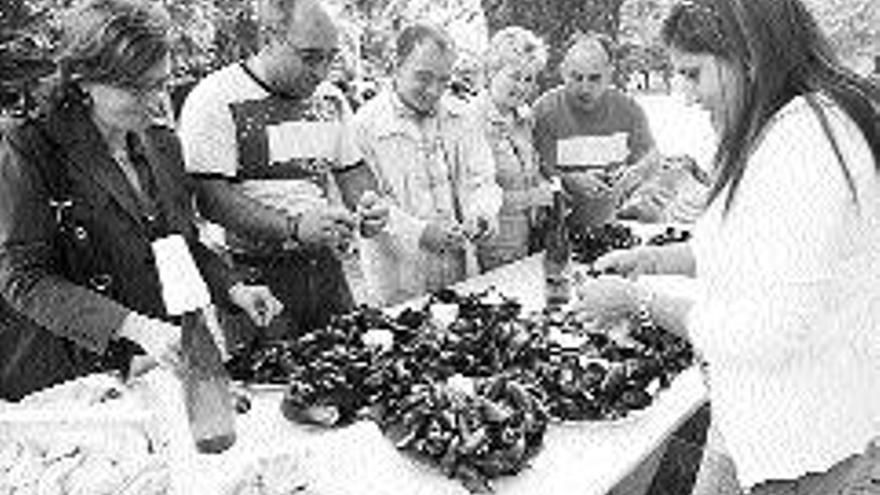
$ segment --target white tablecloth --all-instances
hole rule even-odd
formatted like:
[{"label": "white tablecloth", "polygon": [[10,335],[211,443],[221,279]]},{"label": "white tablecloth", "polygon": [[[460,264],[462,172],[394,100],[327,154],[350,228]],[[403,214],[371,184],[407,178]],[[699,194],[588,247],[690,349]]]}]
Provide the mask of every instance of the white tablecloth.
[{"label": "white tablecloth", "polygon": [[[447,478],[438,470],[415,462],[398,452],[373,423],[365,420],[345,428],[328,430],[290,423],[280,413],[281,392],[255,393],[250,412],[237,417],[238,440],[230,450],[218,455],[199,455],[191,448],[185,421],[167,421],[166,426],[177,440],[172,447],[172,468],[179,494],[222,494],[250,462],[278,453],[295,452],[303,454],[310,478],[318,482],[322,494],[355,495],[390,495],[413,494],[436,495],[468,494],[457,480]],[[498,479],[494,485],[500,495],[527,494],[605,494],[663,443],[665,439],[705,401],[706,393],[700,370],[692,368],[679,375],[649,408],[616,422],[551,425],[546,433],[543,450],[533,460],[531,467],[515,476]],[[541,256],[537,255],[461,284],[462,289],[475,291],[493,285],[505,295],[519,299],[527,310],[540,308],[544,299]],[[664,277],[653,282],[656,287],[686,294],[693,290],[688,283],[675,277]],[[153,380],[167,406],[177,387],[171,379],[155,376]]]}]

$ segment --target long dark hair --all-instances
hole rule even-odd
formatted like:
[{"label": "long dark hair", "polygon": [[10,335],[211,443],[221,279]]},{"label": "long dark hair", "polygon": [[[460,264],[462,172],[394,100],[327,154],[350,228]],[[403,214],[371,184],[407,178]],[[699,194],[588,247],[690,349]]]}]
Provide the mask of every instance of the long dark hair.
[{"label": "long dark hair", "polygon": [[145,0],[89,0],[67,13],[62,25],[64,38],[61,51],[57,61],[58,70],[55,78],[50,84],[48,104],[52,107],[82,100],[85,96],[79,87],[79,82],[97,82],[124,86],[135,85],[143,75],[165,58],[170,51],[168,32],[170,23],[167,14],[160,8]]},{"label": "long dark hair", "polygon": [[[687,53],[715,55],[742,71],[744,81],[735,118],[723,129],[715,161],[717,179],[710,193],[710,201],[714,201],[725,188],[729,187],[724,210],[729,209],[744,173],[748,156],[756,140],[775,113],[797,96],[821,92],[838,104],[860,129],[871,149],[876,166],[880,169],[880,141],[878,137],[877,109],[880,104],[880,89],[877,84],[852,72],[840,63],[812,15],[800,0],[687,0],[675,6],[663,23],[662,38],[667,45]],[[840,163],[850,188],[854,187],[845,163]]]}]

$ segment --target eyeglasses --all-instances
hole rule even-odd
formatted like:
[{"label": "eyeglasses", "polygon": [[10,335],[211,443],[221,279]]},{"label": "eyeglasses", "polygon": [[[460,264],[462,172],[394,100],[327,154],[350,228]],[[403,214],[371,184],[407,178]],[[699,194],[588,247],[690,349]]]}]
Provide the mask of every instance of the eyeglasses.
[{"label": "eyeglasses", "polygon": [[329,64],[336,60],[341,50],[338,49],[305,48],[293,47],[292,48],[304,65],[311,67],[316,67]]},{"label": "eyeglasses", "polygon": [[170,81],[170,76],[167,75],[160,78],[154,79],[114,84],[112,85],[141,97],[155,94],[166,90]]}]

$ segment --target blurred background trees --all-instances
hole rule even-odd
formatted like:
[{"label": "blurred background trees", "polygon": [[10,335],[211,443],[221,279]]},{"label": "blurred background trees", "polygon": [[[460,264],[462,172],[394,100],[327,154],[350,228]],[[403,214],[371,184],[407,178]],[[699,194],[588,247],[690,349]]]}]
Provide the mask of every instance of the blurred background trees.
[{"label": "blurred background trees", "polygon": [[[491,34],[504,26],[521,25],[535,31],[547,41],[551,49],[550,65],[541,83],[544,88],[559,81],[556,70],[565,43],[575,31],[598,31],[615,38],[619,47],[617,66],[619,83],[631,82],[641,87],[668,82],[668,61],[658,36],[660,23],[673,0],[324,0],[342,28],[345,64],[351,72],[360,77],[380,77],[387,72],[391,61],[391,40],[403,24],[415,20],[427,20],[445,26],[465,53],[465,58],[478,59]],[[256,0],[153,0],[161,3],[171,12],[173,23],[175,79],[183,84],[196,79],[206,72],[250,54],[257,46]],[[60,12],[76,0],[3,0],[0,15],[0,93],[9,94],[31,86],[30,81],[45,74],[51,67],[48,63],[58,41],[54,29]],[[880,51],[880,3],[876,0],[806,0],[818,17],[841,56],[853,67],[862,72],[872,72]]]}]

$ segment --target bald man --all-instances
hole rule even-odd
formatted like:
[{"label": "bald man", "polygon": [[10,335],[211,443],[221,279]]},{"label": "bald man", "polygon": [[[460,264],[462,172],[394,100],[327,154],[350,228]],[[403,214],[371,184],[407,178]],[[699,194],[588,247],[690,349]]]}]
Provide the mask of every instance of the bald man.
[{"label": "bald man", "polygon": [[[363,194],[376,189],[374,177],[349,137],[345,120],[350,115],[339,92],[324,92],[318,89],[338,51],[339,36],[336,27],[317,0],[265,0],[261,6],[262,47],[254,56],[221,69],[202,80],[188,96],[182,109],[179,130],[188,172],[197,179],[196,195],[202,215],[225,228],[226,246],[235,265],[270,287],[286,306],[278,327],[272,332],[293,336],[327,323],[331,315],[351,310],[353,300],[339,259],[357,231],[367,237],[377,234],[383,227],[388,214],[374,194]],[[328,187],[333,179],[341,192],[342,205],[329,199]]]},{"label": "bald man", "polygon": [[535,130],[534,135],[543,173],[548,176],[560,175],[566,190],[571,194],[573,201],[571,224],[578,229],[606,223],[614,218],[616,208],[621,201],[651,170],[656,154],[654,141],[644,112],[634,100],[611,87],[612,65],[610,46],[599,35],[581,35],[571,43],[560,67],[563,85],[550,90],[539,98],[534,105]]}]

